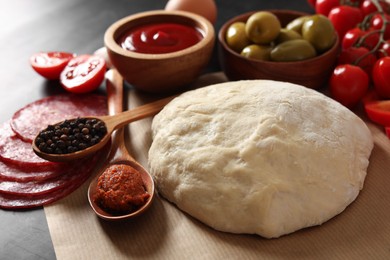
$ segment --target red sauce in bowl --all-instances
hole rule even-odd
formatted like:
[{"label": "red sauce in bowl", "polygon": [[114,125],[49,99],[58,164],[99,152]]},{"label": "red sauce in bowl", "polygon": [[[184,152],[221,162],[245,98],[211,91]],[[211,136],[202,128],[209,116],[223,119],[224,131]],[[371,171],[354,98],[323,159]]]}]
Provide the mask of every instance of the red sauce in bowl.
[{"label": "red sauce in bowl", "polygon": [[199,42],[203,37],[202,33],[196,28],[191,26],[175,23],[161,23],[157,24],[148,24],[133,28],[125,33],[119,38],[118,43],[124,49],[140,53],[151,54],[160,54],[173,52],[185,49]]}]

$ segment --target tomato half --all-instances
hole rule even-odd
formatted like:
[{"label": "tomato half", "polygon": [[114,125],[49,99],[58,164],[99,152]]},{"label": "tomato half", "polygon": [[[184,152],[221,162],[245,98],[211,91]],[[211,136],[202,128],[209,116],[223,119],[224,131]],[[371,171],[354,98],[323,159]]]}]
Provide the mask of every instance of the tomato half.
[{"label": "tomato half", "polygon": [[83,93],[90,92],[98,88],[104,79],[106,68],[105,60],[101,57],[96,55],[91,55],[85,54],[76,57],[69,61],[67,65],[60,75],[60,81],[62,85],[67,91],[75,93]]},{"label": "tomato half", "polygon": [[363,98],[367,91],[369,84],[369,78],[366,72],[361,68],[357,66],[348,64],[344,65],[340,65],[335,68],[330,78],[329,84],[331,96],[336,100],[348,108],[352,108],[357,105],[359,101]]},{"label": "tomato half", "polygon": [[374,122],[383,126],[390,126],[390,100],[372,100],[373,93],[371,93],[367,94],[372,96],[368,98],[372,101],[367,101],[367,99],[364,103],[364,107],[367,115],[370,120]]},{"label": "tomato half", "polygon": [[32,67],[37,73],[46,78],[52,80],[59,79],[60,75],[62,71],[70,60],[76,55],[72,53],[62,52],[38,52],[40,53],[33,54],[30,58],[30,63]]}]

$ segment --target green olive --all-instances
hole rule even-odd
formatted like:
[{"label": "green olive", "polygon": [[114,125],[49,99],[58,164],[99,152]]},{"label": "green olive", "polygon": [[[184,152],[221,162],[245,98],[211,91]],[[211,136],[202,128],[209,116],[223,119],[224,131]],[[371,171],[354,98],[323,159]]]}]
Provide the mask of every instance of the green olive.
[{"label": "green olive", "polygon": [[280,22],[276,16],[270,12],[265,11],[261,11],[253,14],[247,19],[245,30],[248,37],[252,42],[259,44],[268,44],[272,42],[278,35],[280,31],[281,27]]},{"label": "green olive", "polygon": [[237,52],[241,52],[242,49],[246,46],[250,44],[250,40],[247,38],[245,30],[245,23],[243,22],[235,22],[228,27],[226,34],[226,41],[230,48],[231,48]]},{"label": "green olive", "polygon": [[276,61],[298,61],[307,59],[312,58],[316,56],[316,51],[314,47],[307,41],[302,39],[297,39],[295,40],[291,40],[280,44],[275,47],[271,52],[271,60]]},{"label": "green olive", "polygon": [[336,39],[336,35],[335,30],[332,24],[328,18],[322,15],[318,14],[307,18],[302,27],[302,34],[303,38],[311,43],[318,52],[324,52],[332,47]]},{"label": "green olive", "polygon": [[282,28],[278,36],[275,40],[275,43],[278,44],[291,40],[300,39],[302,39],[302,36],[298,33],[296,31],[290,30],[283,28]]},{"label": "green olive", "polygon": [[247,46],[242,50],[241,55],[246,56],[244,57],[260,60],[270,61],[270,55],[272,48],[271,46],[260,45],[254,44],[250,44],[252,45]]},{"label": "green olive", "polygon": [[302,27],[304,23],[308,16],[302,16],[293,20],[287,24],[285,28],[289,30],[295,31],[300,34],[301,34]]}]

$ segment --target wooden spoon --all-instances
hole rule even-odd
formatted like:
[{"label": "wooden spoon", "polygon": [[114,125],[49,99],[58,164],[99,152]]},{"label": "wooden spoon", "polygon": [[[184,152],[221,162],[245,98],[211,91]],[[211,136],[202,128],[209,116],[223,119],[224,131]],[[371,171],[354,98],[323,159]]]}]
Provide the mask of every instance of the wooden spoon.
[{"label": "wooden spoon", "polygon": [[[113,132],[111,138],[111,149],[107,159],[108,163],[96,177],[90,183],[88,191],[88,198],[90,205],[94,211],[100,218],[108,220],[121,220],[137,216],[145,211],[151,204],[154,194],[154,183],[152,178],[148,172],[129,154],[125,145],[124,134],[124,128],[122,127]],[[131,213],[123,215],[113,215],[107,212],[96,204],[94,197],[97,187],[98,179],[105,169],[115,164],[126,164],[134,168],[141,173],[142,179],[146,190],[150,196],[147,201],[142,207]],[[108,100],[108,109],[110,116],[123,111],[123,80],[116,70],[111,70],[106,73],[106,80]]]},{"label": "wooden spoon", "polygon": [[[88,117],[84,118],[95,118],[105,123],[107,129],[107,133],[103,137],[98,143],[85,149],[70,153],[62,154],[47,153],[42,151],[36,146],[35,141],[38,136],[33,140],[32,147],[35,153],[40,157],[46,160],[58,162],[65,162],[73,160],[82,158],[96,153],[99,149],[103,148],[106,143],[110,140],[111,135],[114,130],[120,128],[129,123],[138,120],[155,115],[167,104],[176,96],[171,96],[166,98],[158,100],[154,102],[138,107],[134,109],[123,112],[113,115],[104,116]],[[119,81],[123,82],[121,77],[115,70],[115,74],[121,79]],[[55,124],[62,123],[60,122]]]}]

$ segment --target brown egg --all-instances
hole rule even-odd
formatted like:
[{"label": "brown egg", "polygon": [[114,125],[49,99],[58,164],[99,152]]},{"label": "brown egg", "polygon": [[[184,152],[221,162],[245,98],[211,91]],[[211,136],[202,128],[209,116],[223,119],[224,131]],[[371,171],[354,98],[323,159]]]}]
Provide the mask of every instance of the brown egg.
[{"label": "brown egg", "polygon": [[169,0],[165,6],[165,10],[173,10],[186,11],[194,13],[202,16],[209,20],[212,24],[214,24],[216,20],[217,14],[217,8],[214,0]]}]

